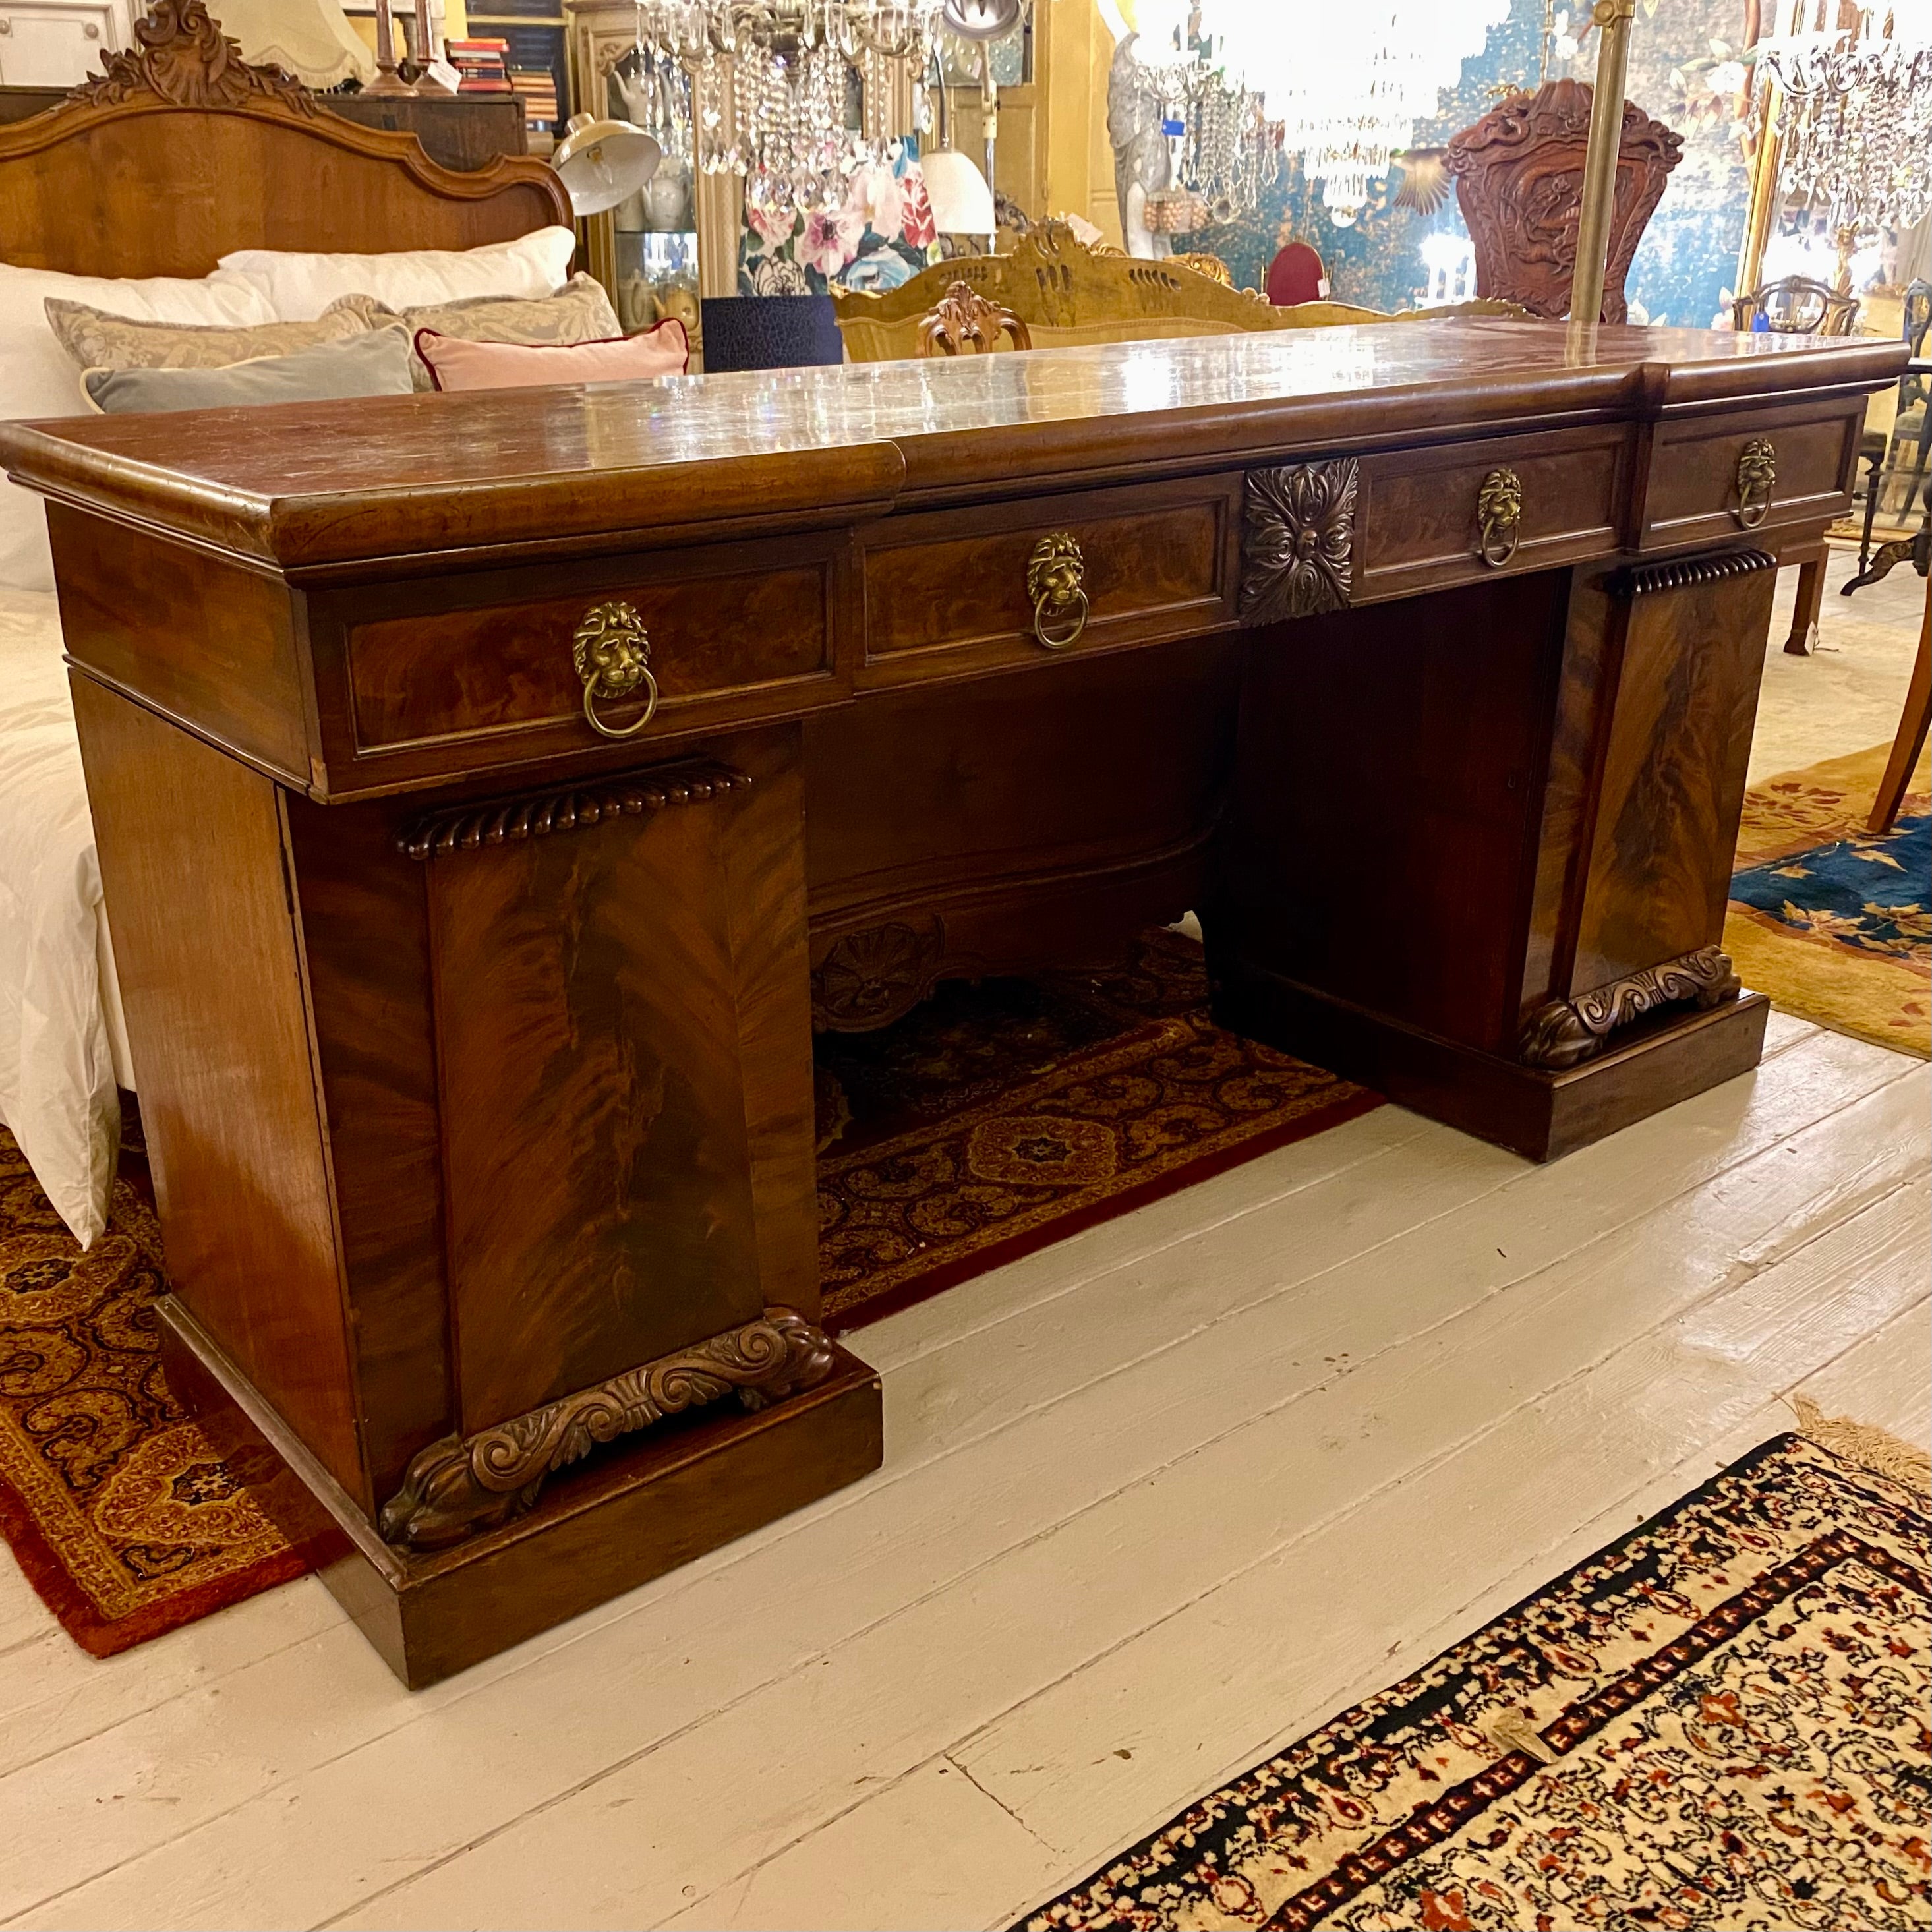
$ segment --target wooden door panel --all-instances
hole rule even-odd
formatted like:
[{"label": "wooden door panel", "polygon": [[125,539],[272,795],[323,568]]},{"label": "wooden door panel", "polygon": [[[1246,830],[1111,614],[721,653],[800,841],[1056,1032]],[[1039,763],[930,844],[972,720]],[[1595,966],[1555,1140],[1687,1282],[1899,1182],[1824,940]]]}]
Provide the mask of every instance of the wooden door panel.
[{"label": "wooden door panel", "polygon": [[463,1431],[482,1428],[757,1316],[761,1306],[725,863],[732,806],[724,796],[544,836],[438,852],[429,860],[452,1313]]},{"label": "wooden door panel", "polygon": [[1568,992],[1573,996],[1716,942],[1721,934],[1776,575],[1774,559],[1762,552],[1638,568],[1628,580],[1629,605],[1606,744],[1575,959]]}]

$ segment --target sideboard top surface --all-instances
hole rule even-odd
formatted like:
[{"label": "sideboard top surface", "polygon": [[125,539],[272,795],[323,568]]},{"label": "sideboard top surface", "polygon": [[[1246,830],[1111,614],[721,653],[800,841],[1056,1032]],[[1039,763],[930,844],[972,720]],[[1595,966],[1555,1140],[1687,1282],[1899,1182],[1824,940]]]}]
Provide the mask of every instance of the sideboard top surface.
[{"label": "sideboard top surface", "polygon": [[1371,443],[1418,442],[1567,419],[1643,416],[1875,388],[1897,378],[1900,344],[1669,328],[1570,327],[1484,318],[1314,329],[602,385],[373,398],[345,402],[0,425],[0,454],[19,482],[287,569],[634,533],[643,542],[734,523],[849,520],[989,487],[1078,482]]}]

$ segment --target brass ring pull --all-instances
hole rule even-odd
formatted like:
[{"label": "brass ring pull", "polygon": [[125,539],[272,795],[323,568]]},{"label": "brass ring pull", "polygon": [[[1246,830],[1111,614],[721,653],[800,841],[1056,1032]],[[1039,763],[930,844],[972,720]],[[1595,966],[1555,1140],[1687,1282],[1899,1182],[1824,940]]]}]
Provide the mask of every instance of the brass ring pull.
[{"label": "brass ring pull", "polygon": [[1501,468],[1489,472],[1479,488],[1477,508],[1480,530],[1478,554],[1484,564],[1498,569],[1508,563],[1516,554],[1520,536],[1522,489],[1520,478],[1513,469]]},{"label": "brass ring pull", "polygon": [[1745,444],[1737,460],[1736,485],[1738,502],[1732,514],[1742,527],[1753,530],[1764,521],[1771,506],[1777,472],[1775,448],[1768,438],[1753,438]]},{"label": "brass ring pull", "polygon": [[1084,560],[1078,541],[1070,533],[1060,531],[1040,539],[1031,554],[1027,574],[1027,591],[1033,607],[1033,629],[1035,639],[1045,649],[1057,651],[1069,648],[1083,633],[1090,604],[1084,586]]},{"label": "brass ring pull", "polygon": [[[658,684],[649,667],[650,639],[638,612],[627,602],[614,602],[593,607],[579,623],[573,639],[573,662],[584,686],[584,710],[587,722],[598,734],[610,739],[627,739],[642,731],[654,716],[658,699]],[[626,726],[607,724],[596,713],[596,699],[620,700],[631,697],[641,688],[644,694],[644,706],[638,718]]]},{"label": "brass ring pull", "polygon": [[[1056,605],[1046,592],[1036,598],[1034,607],[1034,632],[1036,640],[1048,650],[1063,650],[1074,644],[1083,632],[1089,608],[1089,601],[1083,589],[1076,589],[1071,602]],[[1048,626],[1065,616],[1070,626],[1064,635],[1049,635]]]}]

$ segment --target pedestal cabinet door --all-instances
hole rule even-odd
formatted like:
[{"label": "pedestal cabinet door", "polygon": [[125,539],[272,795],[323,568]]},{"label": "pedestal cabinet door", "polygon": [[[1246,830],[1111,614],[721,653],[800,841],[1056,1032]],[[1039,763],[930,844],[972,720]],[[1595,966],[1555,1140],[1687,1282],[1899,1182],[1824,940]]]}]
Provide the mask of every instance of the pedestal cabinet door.
[{"label": "pedestal cabinet door", "polygon": [[435,832],[428,880],[453,1335],[464,1433],[487,1426],[758,1316],[761,1309],[725,861],[736,774],[723,772],[710,796],[634,813],[609,805],[596,823],[495,842],[455,817]]}]

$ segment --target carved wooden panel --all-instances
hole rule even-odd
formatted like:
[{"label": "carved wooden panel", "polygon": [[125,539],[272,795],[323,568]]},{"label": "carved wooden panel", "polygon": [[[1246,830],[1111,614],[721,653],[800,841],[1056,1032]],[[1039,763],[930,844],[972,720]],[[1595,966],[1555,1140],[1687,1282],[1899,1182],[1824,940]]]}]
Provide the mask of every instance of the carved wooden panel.
[{"label": "carved wooden panel", "polygon": [[[1478,293],[1518,302],[1538,316],[1556,319],[1568,314],[1575,266],[1584,157],[1587,146],[1593,91],[1588,84],[1562,78],[1510,96],[1449,143],[1446,164],[1456,179],[1459,204],[1474,247]],[[1609,242],[1602,320],[1622,323],[1628,316],[1624,284],[1639,240],[1681,155],[1682,137],[1628,100],[1624,103]]]},{"label": "carved wooden panel", "polygon": [[1352,600],[1356,507],[1360,465],[1355,458],[1250,471],[1247,476],[1242,548],[1240,614],[1244,623],[1260,624],[1348,608]]},{"label": "carved wooden panel", "polygon": [[735,793],[698,807],[610,818],[586,830],[435,855],[428,862],[450,1282],[462,1432],[488,1426],[758,1316],[761,1306],[727,865]]}]

